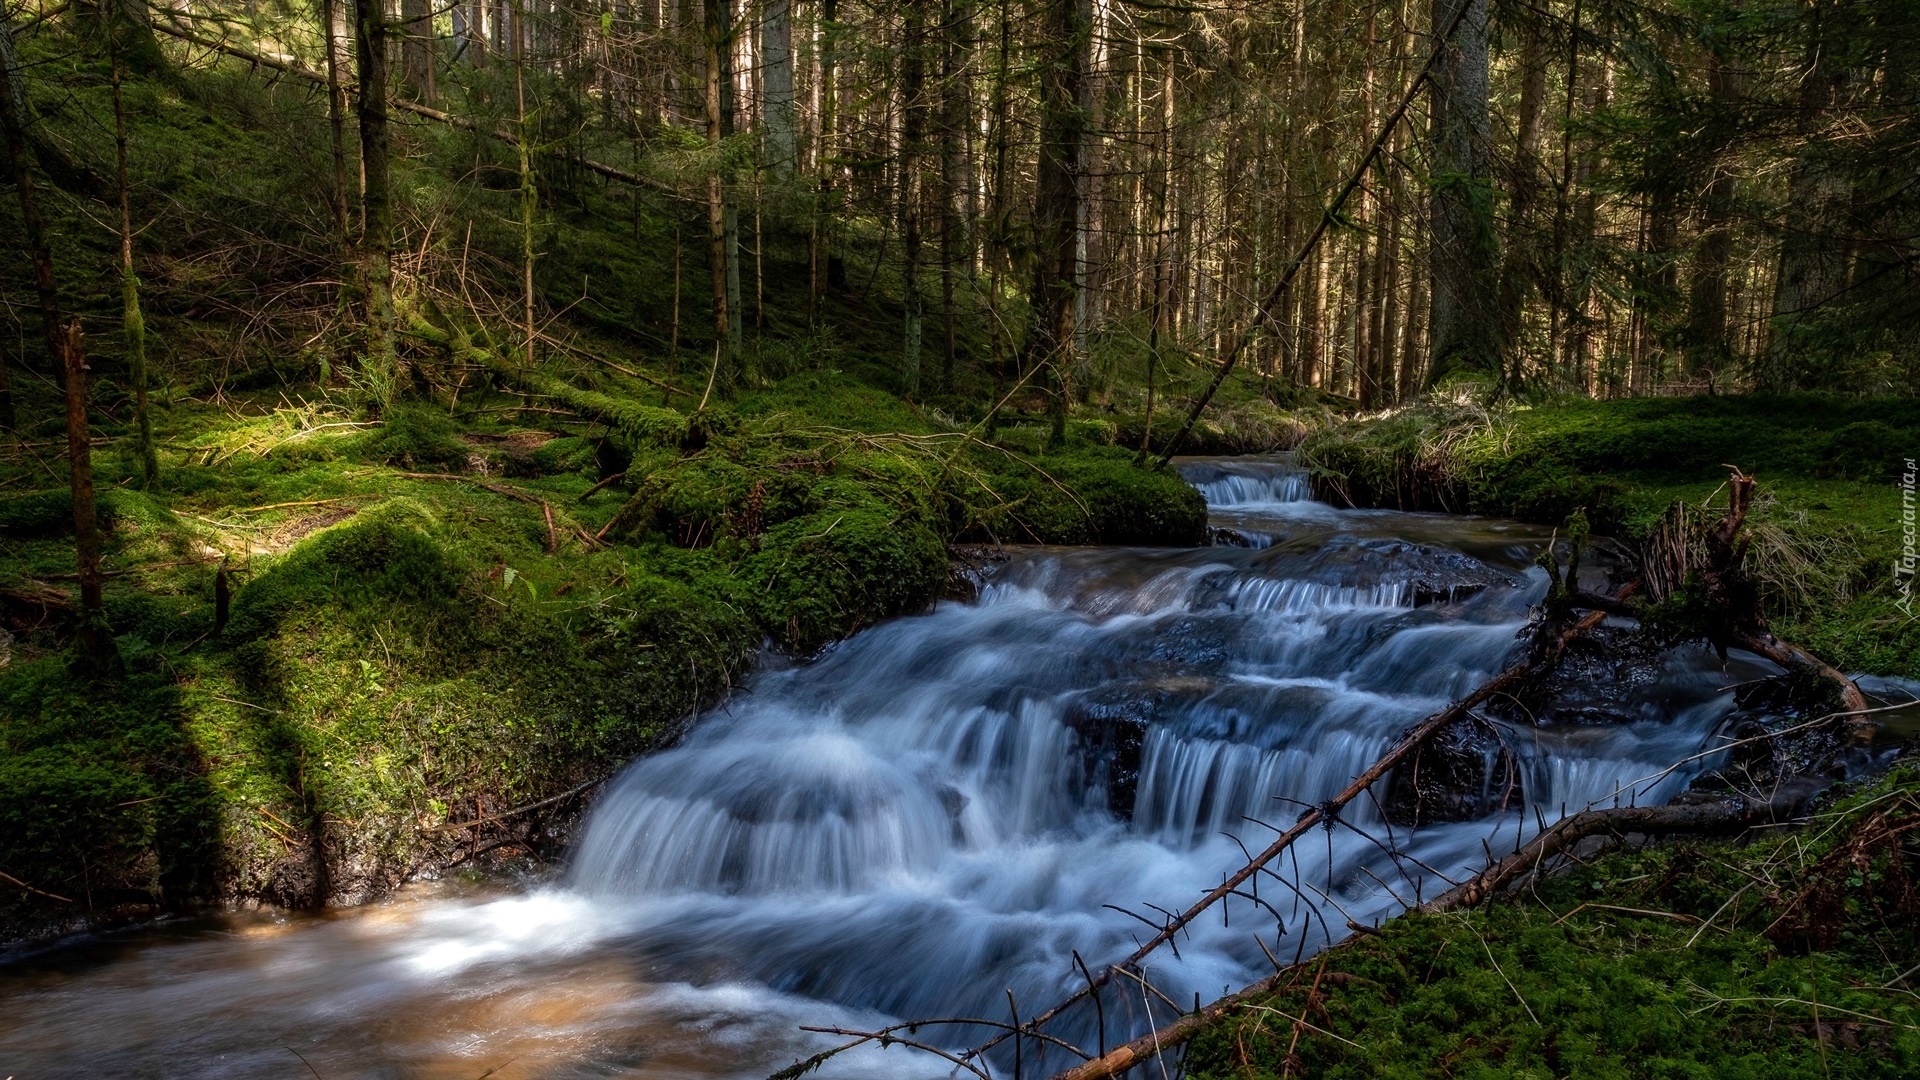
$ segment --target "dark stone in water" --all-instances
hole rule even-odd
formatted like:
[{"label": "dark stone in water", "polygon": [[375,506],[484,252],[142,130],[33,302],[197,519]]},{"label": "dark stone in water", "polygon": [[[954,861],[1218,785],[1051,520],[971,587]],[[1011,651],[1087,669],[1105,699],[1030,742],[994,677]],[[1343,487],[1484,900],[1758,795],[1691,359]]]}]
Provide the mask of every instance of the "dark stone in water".
[{"label": "dark stone in water", "polygon": [[1454,550],[1393,539],[1368,538],[1330,545],[1318,542],[1304,549],[1292,543],[1277,543],[1253,558],[1255,568],[1270,568],[1287,578],[1336,586],[1366,588],[1398,583],[1409,589],[1415,606],[1463,599],[1496,584],[1513,585],[1512,577],[1473,557]]},{"label": "dark stone in water", "polygon": [[1821,723],[1810,723],[1845,709],[1834,683],[1810,670],[1800,670],[1743,684],[1735,689],[1736,710],[1724,722],[1720,733],[1734,746],[1723,766],[1696,779],[1691,790],[1718,794],[1760,791],[1799,786],[1816,792],[1835,782],[1863,774],[1873,769],[1873,749],[1855,740],[1844,717],[1835,716]]},{"label": "dark stone in water", "polygon": [[1008,561],[1010,556],[1004,548],[992,545],[954,545],[949,547],[949,557],[947,581],[942,593],[942,599],[966,603],[977,601],[985,581],[995,568]]},{"label": "dark stone in water", "polygon": [[1142,745],[1150,727],[1167,719],[1168,706],[1175,701],[1201,698],[1213,688],[1212,681],[1200,678],[1178,677],[1159,680],[1113,683],[1077,697],[1067,704],[1062,721],[1078,734],[1081,751],[1081,790],[1105,790],[1108,810],[1122,820],[1131,821],[1137,795]]},{"label": "dark stone in water", "polygon": [[1657,682],[1666,670],[1666,652],[1644,634],[1634,629],[1605,624],[1570,642],[1558,666],[1517,691],[1490,704],[1490,713],[1511,723],[1539,726],[1562,725],[1618,725],[1648,718],[1642,715],[1646,688]]},{"label": "dark stone in water", "polygon": [[1235,529],[1208,525],[1207,530],[1207,538],[1206,542],[1208,546],[1224,546],[1250,548],[1254,546],[1252,542],[1246,535]]},{"label": "dark stone in water", "polygon": [[1525,803],[1519,764],[1502,739],[1502,730],[1491,722],[1467,716],[1447,726],[1391,774],[1382,810],[1391,824],[1412,827],[1433,823],[1474,820]]}]

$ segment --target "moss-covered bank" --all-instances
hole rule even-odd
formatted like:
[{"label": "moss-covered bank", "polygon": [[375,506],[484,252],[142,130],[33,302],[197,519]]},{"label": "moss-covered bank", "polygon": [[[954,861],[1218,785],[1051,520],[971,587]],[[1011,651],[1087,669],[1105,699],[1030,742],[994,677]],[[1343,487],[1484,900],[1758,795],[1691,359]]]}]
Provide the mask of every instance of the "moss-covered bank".
[{"label": "moss-covered bank", "polygon": [[1711,503],[1732,465],[1758,477],[1761,497],[1753,516],[1753,566],[1761,580],[1769,616],[1782,636],[1849,670],[1920,678],[1920,623],[1901,610],[1893,565],[1900,552],[1901,496],[1897,483],[1906,460],[1920,454],[1920,414],[1911,400],[1801,394],[1568,402],[1490,411],[1468,407],[1423,406],[1328,427],[1308,435],[1300,450],[1323,498],[1360,505],[1491,514],[1556,525],[1581,508],[1597,530],[1631,541],[1645,531],[1675,499]]},{"label": "moss-covered bank", "polygon": [[[938,426],[891,396],[839,375],[797,377],[697,418],[704,439],[695,447],[646,446],[592,421],[471,389],[457,409],[422,401],[362,420],[322,402],[295,406],[280,398],[177,407],[161,419],[167,467],[162,491],[136,492],[133,458],[110,449],[98,459],[108,528],[108,610],[125,673],[104,682],[70,675],[65,647],[72,560],[67,497],[52,487],[0,499],[1,588],[13,637],[0,682],[0,869],[11,877],[0,910],[16,931],[99,913],[226,900],[306,904],[358,900],[486,849],[551,855],[548,812],[458,827],[574,790],[677,734],[693,712],[724,694],[763,642],[802,655],[877,620],[925,608],[948,583],[948,541],[1198,543],[1205,505],[1177,476],[1135,468],[1127,450],[1082,443],[1036,458]],[[31,484],[35,462],[21,454],[8,466],[15,489]],[[232,592],[229,621],[215,627],[221,568]],[[578,797],[550,805],[562,821]]]},{"label": "moss-covered bank", "polygon": [[1817,813],[1805,831],[1772,833],[1745,845],[1690,844],[1610,856],[1490,908],[1397,919],[1303,967],[1293,988],[1258,1001],[1207,1029],[1191,1046],[1187,1074],[1199,1080],[1271,1080],[1278,1077],[1416,1077],[1747,1078],[1906,1077],[1920,1071],[1920,1004],[1911,987],[1920,911],[1920,771],[1907,766]]}]

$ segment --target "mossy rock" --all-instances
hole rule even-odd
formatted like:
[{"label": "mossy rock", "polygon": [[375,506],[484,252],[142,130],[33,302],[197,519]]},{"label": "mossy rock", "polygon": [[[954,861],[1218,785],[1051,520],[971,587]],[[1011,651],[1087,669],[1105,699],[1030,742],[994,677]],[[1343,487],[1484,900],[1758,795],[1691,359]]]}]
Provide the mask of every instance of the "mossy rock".
[{"label": "mossy rock", "polygon": [[936,598],[946,579],[946,550],[938,535],[924,524],[872,509],[822,510],[774,526],[761,537],[761,549],[746,560],[739,575],[751,592],[756,613],[770,635],[795,653],[806,654],[881,619],[920,610]]}]

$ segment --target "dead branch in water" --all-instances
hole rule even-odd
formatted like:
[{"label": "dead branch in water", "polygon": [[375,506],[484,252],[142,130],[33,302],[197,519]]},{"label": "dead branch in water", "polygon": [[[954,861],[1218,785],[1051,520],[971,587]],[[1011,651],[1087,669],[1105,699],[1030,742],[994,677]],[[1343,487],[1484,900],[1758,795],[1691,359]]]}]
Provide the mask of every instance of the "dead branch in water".
[{"label": "dead branch in water", "polygon": [[1868,701],[1851,678],[1801,648],[1775,637],[1762,613],[1759,587],[1745,565],[1752,538],[1746,526],[1757,485],[1755,478],[1729,465],[1728,506],[1719,520],[1709,525],[1689,524],[1684,504],[1677,504],[1648,537],[1643,549],[1651,598],[1659,602],[1677,593],[1688,580],[1697,580],[1705,590],[1707,640],[1724,656],[1729,647],[1745,648],[1788,670],[1803,666],[1835,684],[1844,709],[1856,715],[1869,709]]},{"label": "dead branch in water", "polygon": [[[1308,809],[1266,848],[1184,912],[1167,920],[1162,929],[1127,958],[1111,966],[1058,1004],[1030,1020],[1024,1028],[1038,1028],[1111,981],[1114,971],[1133,967],[1217,902],[1233,893],[1316,826],[1337,823],[1341,811],[1426,742],[1488,700],[1519,685],[1554,666],[1572,640],[1596,626],[1607,616],[1595,610],[1558,634],[1548,633],[1518,661],[1468,696],[1410,728],[1399,741],[1335,797]],[[1009,1032],[995,1037],[972,1051],[977,1056],[1011,1036]],[[1616,600],[1631,595],[1638,584],[1629,584]]]},{"label": "dead branch in water", "polygon": [[[1631,807],[1586,811],[1564,818],[1513,853],[1487,867],[1477,876],[1413,910],[1426,914],[1434,914],[1478,904],[1492,898],[1508,886],[1545,867],[1583,841],[1594,836],[1730,834],[1789,819],[1795,808],[1793,799],[1777,797],[1773,800],[1734,799],[1696,806]],[[1306,966],[1295,964],[1094,1059],[1052,1076],[1052,1080],[1107,1080],[1189,1041],[1209,1024],[1270,994],[1296,983]]]}]

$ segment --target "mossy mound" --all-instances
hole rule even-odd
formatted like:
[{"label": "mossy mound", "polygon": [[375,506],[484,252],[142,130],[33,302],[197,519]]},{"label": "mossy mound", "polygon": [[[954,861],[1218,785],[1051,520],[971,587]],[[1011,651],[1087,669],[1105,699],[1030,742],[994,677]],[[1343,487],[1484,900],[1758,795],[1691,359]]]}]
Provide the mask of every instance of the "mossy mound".
[{"label": "mossy mound", "polygon": [[1283,1077],[1570,1076],[1612,1078],[1904,1077],[1920,1069],[1920,1006],[1902,986],[1920,939],[1920,854],[1912,829],[1920,814],[1920,773],[1908,765],[1818,814],[1807,833],[1773,834],[1743,845],[1687,844],[1607,857],[1487,909],[1402,918],[1331,951],[1302,970],[1296,986],[1211,1025],[1189,1048],[1188,1075],[1205,1080]]},{"label": "mossy mound", "polygon": [[1487,514],[1556,525],[1582,510],[1597,531],[1631,539],[1648,529],[1676,498],[1705,505],[1734,465],[1759,478],[1762,497],[1751,516],[1754,565],[1771,618],[1783,635],[1850,670],[1920,677],[1920,624],[1900,611],[1892,569],[1899,547],[1899,493],[1894,481],[1912,447],[1920,447],[1920,415],[1907,400],[1801,394],[1566,402],[1493,410],[1465,406],[1427,405],[1328,427],[1309,435],[1299,450],[1321,497],[1339,504]]}]

